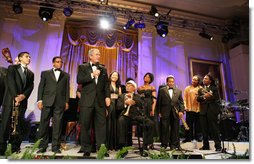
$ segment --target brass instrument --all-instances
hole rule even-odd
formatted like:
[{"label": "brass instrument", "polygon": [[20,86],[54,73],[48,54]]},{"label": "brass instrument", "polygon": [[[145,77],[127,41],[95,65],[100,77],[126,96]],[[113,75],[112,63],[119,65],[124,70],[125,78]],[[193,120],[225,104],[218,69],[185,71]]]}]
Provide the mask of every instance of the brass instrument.
[{"label": "brass instrument", "polygon": [[204,94],[206,94],[207,93],[212,96],[213,94],[213,92],[211,90],[209,91],[203,87],[201,87],[203,95]]},{"label": "brass instrument", "polygon": [[[185,130],[189,130],[189,126],[188,125],[184,119],[185,118],[180,118],[180,119],[182,122]],[[177,114],[179,113],[176,107],[174,105],[174,108]]]},{"label": "brass instrument", "polygon": [[19,115],[19,106],[17,105],[15,105],[15,101],[13,101],[13,107],[11,119],[11,126],[12,130],[11,135],[13,135],[13,136],[18,134],[17,130]]}]

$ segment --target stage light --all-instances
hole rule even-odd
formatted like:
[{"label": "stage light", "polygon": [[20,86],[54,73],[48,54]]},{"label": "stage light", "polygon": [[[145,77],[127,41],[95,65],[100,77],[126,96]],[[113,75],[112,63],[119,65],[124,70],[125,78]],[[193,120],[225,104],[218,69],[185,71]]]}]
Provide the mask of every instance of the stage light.
[{"label": "stage light", "polygon": [[13,11],[17,14],[21,14],[23,12],[23,8],[21,7],[20,3],[14,3],[13,6]]},{"label": "stage light", "polygon": [[100,21],[100,27],[103,29],[109,29],[113,24],[114,26],[114,24],[116,20],[114,16],[106,15],[108,16],[105,16],[101,17],[99,21]]},{"label": "stage light", "polygon": [[234,34],[232,33],[227,33],[223,35],[221,41],[226,44],[227,43],[234,38]]},{"label": "stage light", "polygon": [[206,32],[204,28],[203,27],[202,32],[199,33],[200,36],[207,39],[212,40],[213,40],[213,36],[207,33]]},{"label": "stage light", "polygon": [[39,11],[39,15],[40,17],[43,21],[47,21],[51,19],[52,19],[53,15],[53,13],[55,10],[55,9],[44,7],[40,7]]},{"label": "stage light", "polygon": [[135,20],[134,19],[130,19],[123,27],[124,30],[125,28],[125,30],[130,28],[135,22]]},{"label": "stage light", "polygon": [[66,17],[70,17],[72,15],[73,11],[74,10],[70,7],[65,7],[67,8],[64,8],[63,12]]},{"label": "stage light", "polygon": [[150,10],[150,14],[156,16],[154,17],[159,17],[159,15],[158,11],[154,5],[152,5]]},{"label": "stage light", "polygon": [[145,28],[145,23],[143,22],[137,22],[139,23],[135,23],[134,26],[136,28],[142,28],[140,29]]},{"label": "stage light", "polygon": [[157,32],[157,34],[161,36],[162,37],[166,37],[168,33],[168,22],[160,21],[155,25]]}]

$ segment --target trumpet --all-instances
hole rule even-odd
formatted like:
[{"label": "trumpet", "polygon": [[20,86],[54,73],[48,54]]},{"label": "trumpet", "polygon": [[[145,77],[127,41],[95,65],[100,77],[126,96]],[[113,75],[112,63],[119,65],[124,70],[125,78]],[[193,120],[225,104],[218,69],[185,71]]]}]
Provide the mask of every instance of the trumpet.
[{"label": "trumpet", "polygon": [[[180,119],[182,122],[185,130],[189,130],[189,126],[188,125],[184,119],[185,118],[180,118]],[[174,108],[177,114],[179,113],[176,107],[174,105]]]},{"label": "trumpet", "polygon": [[203,87],[201,87],[203,95],[204,94],[206,94],[207,93],[212,96],[213,94],[213,92],[211,90],[209,91]]},{"label": "trumpet", "polygon": [[18,134],[17,129],[18,124],[19,110],[19,106],[17,105],[15,105],[15,99],[13,102],[13,107],[11,119],[11,126],[12,130],[11,135],[13,135],[13,136]]}]

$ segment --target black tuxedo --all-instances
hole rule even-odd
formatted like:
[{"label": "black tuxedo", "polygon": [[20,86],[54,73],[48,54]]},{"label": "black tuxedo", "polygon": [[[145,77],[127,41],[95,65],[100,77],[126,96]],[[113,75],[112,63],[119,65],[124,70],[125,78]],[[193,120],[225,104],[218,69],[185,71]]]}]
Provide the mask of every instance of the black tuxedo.
[{"label": "black tuxedo", "polygon": [[176,111],[177,109],[177,112],[184,112],[184,105],[182,95],[182,91],[177,88],[173,88],[173,91],[172,98],[170,97],[167,86],[160,88],[158,95],[157,104],[157,109],[159,114],[161,114],[160,123],[161,126],[160,135],[161,142],[164,147],[167,147],[169,143],[169,145],[172,149],[180,146],[179,131],[179,117]]},{"label": "black tuxedo", "polygon": [[0,108],[1,108],[3,100],[4,94],[3,94],[5,91],[5,80],[7,72],[7,68],[1,67],[0,68],[0,94],[1,92],[0,97]]},{"label": "black tuxedo", "polygon": [[208,98],[204,99],[204,94],[205,92],[203,88],[201,88],[198,90],[198,94],[197,101],[201,102],[200,103],[200,120],[203,136],[203,145],[205,148],[209,148],[209,146],[208,135],[211,134],[211,135],[214,140],[215,144],[215,148],[221,148],[220,138],[219,135],[220,135],[218,121],[218,115],[220,112],[220,105],[219,101],[220,99],[218,89],[216,86],[212,85],[211,85],[205,90],[212,93],[212,96]]},{"label": "black tuxedo", "polygon": [[152,144],[153,142],[154,122],[144,115],[143,108],[143,101],[140,96],[141,95],[133,93],[133,98],[131,98],[135,101],[135,105],[131,106],[129,109],[129,115],[127,116],[123,115],[126,113],[128,107],[125,104],[125,97],[126,93],[120,96],[117,102],[117,110],[120,110],[121,112],[118,122],[119,144],[123,146],[127,146],[128,144],[128,128],[132,121],[136,121],[140,124],[142,125],[144,124],[146,126],[143,126],[144,134],[145,132],[144,140],[145,148],[148,144]]},{"label": "black tuxedo", "polygon": [[52,135],[52,150],[58,150],[60,147],[60,138],[62,127],[62,118],[65,108],[66,103],[68,103],[69,99],[69,74],[65,72],[61,71],[60,72],[59,78],[57,81],[53,69],[49,69],[51,70],[43,71],[41,74],[41,78],[38,89],[38,96],[37,100],[42,101],[43,107],[41,114],[39,130],[39,138],[43,139],[40,144],[41,149],[42,148],[46,148],[48,145],[49,139],[48,141],[49,135],[48,137],[49,131],[48,132],[49,126],[49,122],[51,117],[53,117],[53,122],[52,126],[53,130]]},{"label": "black tuxedo", "polygon": [[22,130],[23,130],[21,126],[22,125],[24,121],[24,117],[27,107],[27,102],[30,95],[33,89],[34,85],[34,76],[33,72],[28,69],[27,72],[26,76],[26,80],[25,84],[22,80],[23,72],[21,65],[10,65],[8,68],[7,72],[6,83],[7,88],[5,90],[3,102],[2,107],[3,105],[2,116],[2,120],[0,138],[0,150],[3,151],[6,149],[6,142],[8,139],[9,135],[9,131],[11,123],[11,114],[13,107],[14,98],[18,95],[22,94],[26,95],[24,100],[20,102],[19,111],[19,123],[17,128],[18,130],[19,136],[18,134],[14,141],[11,137],[9,141],[11,144],[12,142],[12,151],[16,151],[20,149],[20,145],[22,141]]},{"label": "black tuxedo", "polygon": [[101,71],[96,85],[95,78],[92,78],[91,73],[93,72],[92,67],[89,62],[79,66],[78,69],[77,79],[77,83],[82,85],[81,95],[80,102],[80,112],[81,136],[81,150],[85,152],[91,152],[91,146],[92,148],[90,134],[91,126],[91,122],[93,119],[95,128],[95,135],[97,147],[98,150],[101,145],[106,143],[106,109],[105,98],[110,98],[110,93],[108,77],[106,68],[100,65],[98,69]]}]

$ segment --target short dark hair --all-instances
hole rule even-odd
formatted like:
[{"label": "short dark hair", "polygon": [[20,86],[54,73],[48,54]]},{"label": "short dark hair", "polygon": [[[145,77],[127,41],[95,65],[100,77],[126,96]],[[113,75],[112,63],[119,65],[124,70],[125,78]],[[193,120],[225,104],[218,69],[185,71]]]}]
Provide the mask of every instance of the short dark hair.
[{"label": "short dark hair", "polygon": [[59,56],[55,56],[54,58],[53,56],[52,63],[54,63],[56,59],[60,58],[61,60],[63,59]]},{"label": "short dark hair", "polygon": [[143,79],[146,78],[144,77],[148,75],[150,78],[150,80],[149,84],[153,82],[154,80],[154,75],[152,73],[148,72],[144,75]]},{"label": "short dark hair", "polygon": [[24,56],[25,54],[29,54],[30,56],[29,52],[23,51],[25,52],[20,52],[18,55],[19,62],[21,60],[19,58]]},{"label": "short dark hair", "polygon": [[208,76],[211,82],[210,85],[212,85],[216,86],[214,77],[210,74],[206,74],[205,76]]},{"label": "short dark hair", "polygon": [[168,75],[170,76],[167,76],[166,81],[167,83],[170,78],[175,80],[175,79],[173,75]]}]

